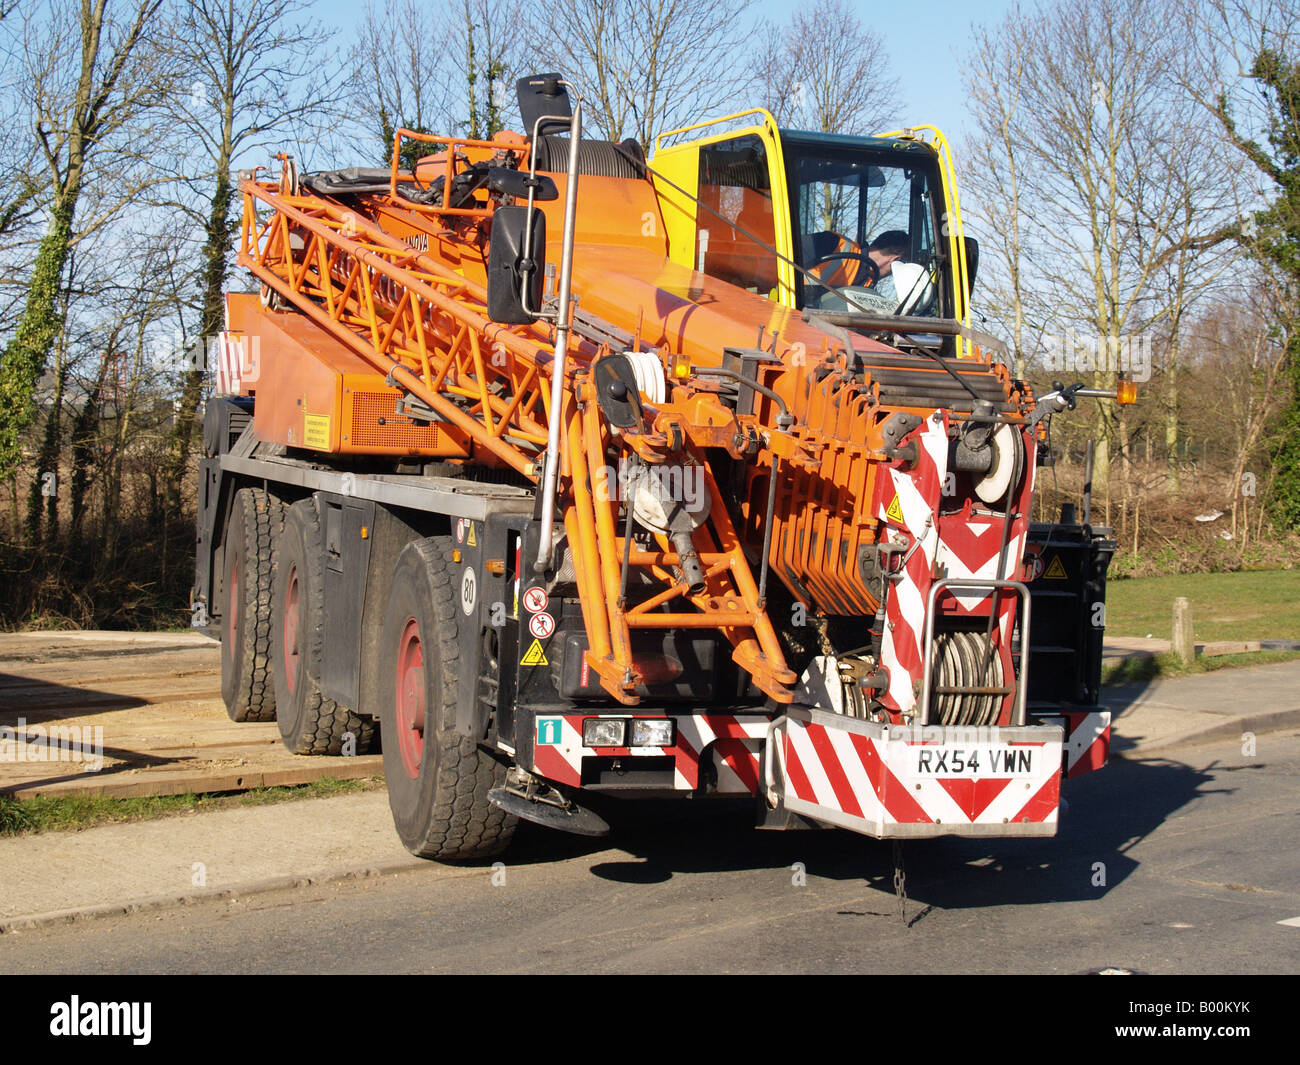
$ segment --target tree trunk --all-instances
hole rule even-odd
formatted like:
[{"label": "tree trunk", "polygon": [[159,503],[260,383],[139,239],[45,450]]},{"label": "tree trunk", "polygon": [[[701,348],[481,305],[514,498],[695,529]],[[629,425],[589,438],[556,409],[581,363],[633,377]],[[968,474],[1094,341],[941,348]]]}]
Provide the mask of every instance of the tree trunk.
[{"label": "tree trunk", "polygon": [[[232,239],[229,222],[234,190],[230,179],[229,159],[223,154],[218,163],[203,253],[204,262],[201,324],[199,334],[200,344],[221,331],[224,325],[224,290],[227,268],[227,259]],[[205,381],[205,370],[201,364],[185,373],[183,390],[168,444],[168,454],[164,485],[165,508],[169,516],[179,518],[190,458],[198,427],[197,413]]]},{"label": "tree trunk", "polygon": [[29,544],[34,545],[41,541],[42,516],[45,522],[46,543],[53,543],[58,534],[58,497],[62,434],[61,413],[66,385],[67,369],[60,354],[56,355],[55,390],[46,419],[29,494],[27,525],[27,539]]},{"label": "tree trunk", "polygon": [[113,355],[107,351],[102,358],[94,389],[84,400],[73,421],[70,432],[71,467],[70,484],[70,538],[75,552],[82,539],[86,502],[90,486],[94,453],[101,413],[103,390]]},{"label": "tree trunk", "polygon": [[1178,385],[1180,346],[1179,340],[1176,334],[1171,339],[1167,364],[1165,372],[1166,376],[1165,425],[1166,465],[1169,491],[1177,491],[1179,487],[1179,465],[1177,451],[1180,411]]},{"label": "tree trunk", "polygon": [[34,419],[36,412],[34,393],[62,324],[58,298],[71,242],[72,225],[79,180],[70,180],[53,206],[49,230],[41,241],[33,268],[25,306],[14,337],[0,357],[0,480],[13,476],[21,461],[23,435]]}]

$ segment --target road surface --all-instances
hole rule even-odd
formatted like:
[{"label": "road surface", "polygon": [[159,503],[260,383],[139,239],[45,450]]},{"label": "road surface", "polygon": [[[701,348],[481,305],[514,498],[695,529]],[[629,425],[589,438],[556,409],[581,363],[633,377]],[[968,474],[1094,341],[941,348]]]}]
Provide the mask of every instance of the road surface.
[{"label": "road surface", "polygon": [[614,815],[615,833],[609,840],[590,841],[524,829],[503,866],[451,870],[435,864],[377,880],[338,883],[126,917],[0,935],[0,973],[284,973],[288,972],[665,973],[744,972],[785,973],[1081,973],[1112,966],[1147,973],[1293,973],[1300,969],[1300,921],[1300,891],[1296,845],[1300,827],[1300,731],[1260,735],[1252,755],[1237,740],[1181,749],[1157,760],[1121,762],[1065,785],[1070,808],[1056,840],[916,841],[904,846],[908,920],[899,919],[890,845],[836,831],[774,834],[752,831],[747,810],[666,804]]}]

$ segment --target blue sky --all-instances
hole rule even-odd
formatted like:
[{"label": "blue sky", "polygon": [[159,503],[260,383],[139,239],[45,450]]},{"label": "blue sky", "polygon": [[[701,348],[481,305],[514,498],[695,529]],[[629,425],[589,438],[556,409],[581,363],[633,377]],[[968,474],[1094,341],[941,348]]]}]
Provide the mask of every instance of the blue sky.
[{"label": "blue sky", "polygon": [[[1004,0],[896,0],[892,2],[856,3],[858,18],[883,38],[888,54],[892,56],[890,74],[900,81],[900,119],[905,124],[935,124],[954,140],[959,140],[964,128],[964,90],[961,77],[962,61],[972,23],[992,23],[1000,20],[1012,4]],[[758,0],[758,7],[773,21],[783,21],[798,5],[787,0]]]},{"label": "blue sky", "polygon": [[[883,38],[888,53],[893,57],[889,73],[900,81],[899,115],[901,124],[931,123],[939,126],[957,143],[964,131],[964,93],[960,73],[970,27],[973,22],[990,23],[1000,20],[1011,4],[1008,0],[887,0],[875,3],[856,3],[858,17]],[[348,38],[360,17],[364,0],[320,0],[316,9],[323,20],[340,28]],[[771,21],[784,21],[797,6],[792,0],[755,0],[755,9]]]}]

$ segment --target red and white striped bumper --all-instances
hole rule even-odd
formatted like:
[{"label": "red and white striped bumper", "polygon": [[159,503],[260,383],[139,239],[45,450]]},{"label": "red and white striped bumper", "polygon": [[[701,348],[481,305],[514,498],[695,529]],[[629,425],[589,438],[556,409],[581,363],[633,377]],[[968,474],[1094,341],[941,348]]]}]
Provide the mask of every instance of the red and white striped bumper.
[{"label": "red and white striped bumper", "polygon": [[1111,713],[1102,711],[1068,712],[1063,714],[1067,736],[1065,747],[1065,776],[1070,779],[1101,768],[1106,764],[1109,749]]},{"label": "red and white striped bumper", "polygon": [[672,757],[674,789],[692,792],[701,786],[701,765],[712,764],[716,795],[764,795],[768,803],[815,820],[880,838],[952,836],[1055,836],[1062,776],[1076,776],[1104,765],[1109,737],[1109,714],[1101,712],[1066,713],[1025,727],[987,728],[897,727],[862,721],[824,710],[795,707],[775,722],[765,715],[675,714],[675,738],[671,747],[585,747],[581,739],[584,718],[630,716],[585,712],[538,716],[531,771],[558,783],[581,787],[585,759]]},{"label": "red and white striped bumper", "polygon": [[793,708],[776,726],[765,770],[768,799],[792,812],[879,838],[954,836],[1051,836],[1056,834],[1064,736],[1061,727],[1053,725],[1000,728],[897,727],[859,720],[815,709]]},{"label": "red and white striped bumper", "polygon": [[761,745],[771,723],[768,716],[712,714],[674,715],[675,737],[672,747],[585,747],[582,738],[582,721],[593,717],[664,716],[643,714],[635,715],[584,712],[539,716],[536,720],[532,771],[560,784],[581,785],[584,758],[673,757],[673,788],[689,792],[699,787],[701,761],[711,760],[717,776],[716,794],[746,795],[758,793]]}]

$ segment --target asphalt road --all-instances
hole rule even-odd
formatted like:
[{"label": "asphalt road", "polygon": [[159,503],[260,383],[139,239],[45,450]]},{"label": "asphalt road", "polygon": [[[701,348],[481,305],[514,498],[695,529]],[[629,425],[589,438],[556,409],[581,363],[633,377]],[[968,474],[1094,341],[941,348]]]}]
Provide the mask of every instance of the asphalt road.
[{"label": "asphalt road", "polygon": [[0,936],[0,973],[101,973],[470,972],[1081,973],[1112,966],[1147,973],[1293,973],[1300,970],[1300,928],[1277,923],[1300,916],[1300,731],[1259,736],[1255,755],[1245,756],[1238,741],[1182,749],[1166,760],[1119,762],[1065,786],[1070,809],[1055,840],[915,841],[904,846],[908,918],[899,919],[890,845],[839,832],[761,833],[750,829],[747,810],[671,804],[614,813],[615,833],[609,840],[586,841],[537,830],[522,831],[504,867],[452,870],[437,866],[369,881],[339,883],[125,918],[93,921]]}]

